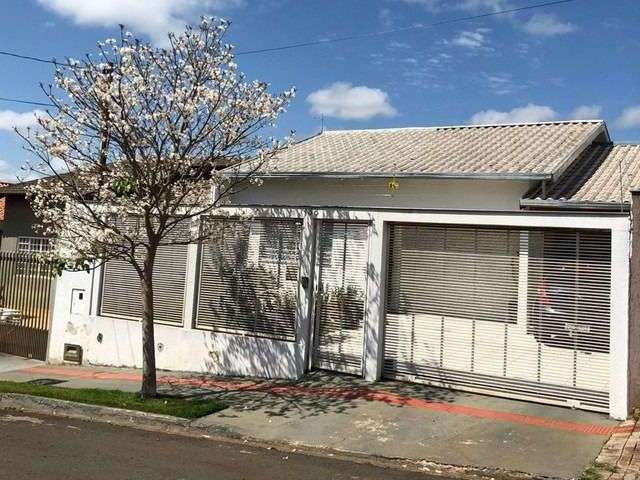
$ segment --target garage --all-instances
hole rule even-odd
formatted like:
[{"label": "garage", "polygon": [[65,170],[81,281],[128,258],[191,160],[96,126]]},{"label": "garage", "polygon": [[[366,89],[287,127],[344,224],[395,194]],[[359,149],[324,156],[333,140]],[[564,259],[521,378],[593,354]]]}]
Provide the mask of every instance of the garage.
[{"label": "garage", "polygon": [[393,223],[389,227],[387,295],[384,328],[384,351],[383,374],[386,378],[406,380],[458,389],[601,411],[609,410],[609,372],[611,261],[611,232],[606,230],[532,228]]}]

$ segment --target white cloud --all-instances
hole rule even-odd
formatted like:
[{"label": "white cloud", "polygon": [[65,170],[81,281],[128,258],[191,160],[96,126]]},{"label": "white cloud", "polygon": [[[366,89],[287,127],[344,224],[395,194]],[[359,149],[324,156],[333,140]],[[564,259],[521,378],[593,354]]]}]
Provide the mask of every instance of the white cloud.
[{"label": "white cloud", "polygon": [[311,112],[317,115],[323,115],[343,119],[364,120],[379,116],[391,117],[398,113],[390,103],[388,94],[380,89],[363,86],[357,86],[344,82],[336,82],[329,86],[311,93],[306,99],[311,105]]},{"label": "white cloud", "polygon": [[387,46],[388,48],[393,49],[410,49],[411,47],[408,43],[404,42],[392,41],[390,41]]},{"label": "white cloud", "polygon": [[537,105],[529,103],[525,106],[515,108],[509,111],[486,110],[475,113],[470,120],[470,124],[492,124],[515,123],[527,123],[551,121],[556,120],[559,115],[555,110],[548,106]]},{"label": "white cloud", "polygon": [[602,106],[594,104],[592,105],[583,105],[575,108],[569,117],[569,119],[578,120],[588,120],[595,119],[599,118],[602,111]]},{"label": "white cloud", "polygon": [[41,110],[35,110],[27,112],[18,112],[11,110],[0,110],[0,131],[11,131],[15,128],[25,128],[37,125],[36,115],[43,115],[46,113]]},{"label": "white cloud", "polygon": [[387,8],[381,8],[378,12],[378,17],[381,23],[385,29],[390,29],[394,27],[393,15],[391,9]]},{"label": "white cloud", "polygon": [[513,7],[511,3],[507,0],[462,0],[458,5],[459,9],[470,11],[476,11],[487,10],[493,12],[495,12],[509,9]]},{"label": "white cloud", "polygon": [[430,11],[437,12],[447,9],[453,9],[473,12],[484,11],[489,11],[494,12],[508,9],[513,7],[509,0],[460,0],[454,3],[449,0],[403,0],[405,3],[420,6]]},{"label": "white cloud", "polygon": [[244,4],[244,0],[102,0],[98,1],[76,0],[38,0],[41,5],[59,15],[70,19],[78,25],[113,28],[120,24],[125,24],[127,28],[137,34],[147,34],[155,44],[166,44],[167,40],[166,36],[168,32],[177,32],[183,30],[185,25],[197,21],[199,17],[210,11],[219,11],[227,8],[240,6]]},{"label": "white cloud", "polygon": [[640,105],[635,105],[624,109],[622,113],[616,121],[617,125],[623,128],[629,128],[640,127]]},{"label": "white cloud", "polygon": [[512,93],[516,90],[521,89],[527,87],[524,85],[517,85],[510,74],[484,74],[485,79],[488,87],[494,94],[499,95],[506,95]]},{"label": "white cloud", "polygon": [[487,31],[486,29],[477,29],[473,31],[464,31],[460,32],[458,36],[452,40],[452,44],[463,47],[470,48],[474,49],[484,47],[487,41],[486,35]]},{"label": "white cloud", "polygon": [[439,11],[441,7],[441,0],[401,0],[405,3],[412,5],[417,5],[431,11]]},{"label": "white cloud", "polygon": [[574,31],[578,28],[574,24],[560,21],[554,14],[539,13],[532,16],[522,27],[527,32],[533,35],[546,36],[554,36],[569,33]]}]

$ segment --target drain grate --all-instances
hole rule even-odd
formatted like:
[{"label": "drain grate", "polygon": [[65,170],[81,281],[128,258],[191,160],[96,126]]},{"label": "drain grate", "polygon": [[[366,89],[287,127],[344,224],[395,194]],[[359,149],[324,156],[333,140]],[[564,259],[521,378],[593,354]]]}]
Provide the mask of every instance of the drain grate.
[{"label": "drain grate", "polygon": [[67,382],[66,381],[66,380],[55,379],[51,378],[41,378],[37,379],[33,379],[24,383],[28,383],[38,385],[54,385]]}]

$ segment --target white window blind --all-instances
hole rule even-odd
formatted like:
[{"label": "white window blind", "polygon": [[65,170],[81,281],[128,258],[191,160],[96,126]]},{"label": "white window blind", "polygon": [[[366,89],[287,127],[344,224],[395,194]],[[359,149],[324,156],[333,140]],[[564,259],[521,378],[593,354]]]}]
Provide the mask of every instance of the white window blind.
[{"label": "white window blind", "polygon": [[195,327],[231,333],[237,333],[295,341],[295,328],[299,265],[299,255],[301,224],[300,220],[270,219],[256,219],[246,220],[226,219],[211,219],[212,239],[201,246],[199,287]]},{"label": "white window blind", "polygon": [[388,304],[389,311],[395,313],[413,312],[461,318],[515,323],[518,295],[519,243],[521,234],[516,230],[449,226],[399,225],[391,229],[390,262],[390,277]]},{"label": "white window blind", "polygon": [[[182,325],[187,264],[188,245],[184,244],[177,245],[164,245],[159,247],[154,267],[153,283],[154,291],[154,317],[156,322],[178,325]],[[138,275],[134,267],[129,263],[119,258],[107,261],[103,267],[102,292],[100,306],[100,315],[112,317],[138,319],[142,318],[142,291]],[[176,240],[188,238],[187,222],[173,230],[169,238]]]}]

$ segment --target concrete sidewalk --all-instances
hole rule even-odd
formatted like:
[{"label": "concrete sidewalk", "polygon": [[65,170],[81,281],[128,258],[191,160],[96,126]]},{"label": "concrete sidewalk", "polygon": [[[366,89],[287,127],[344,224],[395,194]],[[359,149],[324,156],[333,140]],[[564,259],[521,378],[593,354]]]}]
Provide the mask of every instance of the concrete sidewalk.
[{"label": "concrete sidewalk", "polygon": [[[316,372],[297,382],[271,381],[160,372],[159,382],[164,393],[177,394],[192,398],[211,397],[224,400],[230,408],[196,421],[203,426],[222,426],[239,435],[265,441],[276,441],[393,458],[404,458],[455,465],[525,472],[537,475],[567,478],[577,477],[598,455],[604,443],[618,428],[618,423],[600,414],[396,382],[367,383],[353,377]],[[137,391],[141,375],[137,370],[36,365],[0,373],[0,380],[27,381],[41,379],[60,381],[59,386],[74,388],[89,387]]]},{"label": "concrete sidewalk", "polygon": [[0,372],[7,372],[26,368],[44,365],[44,362],[37,360],[29,359],[15,356],[0,352]]}]

